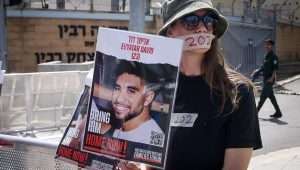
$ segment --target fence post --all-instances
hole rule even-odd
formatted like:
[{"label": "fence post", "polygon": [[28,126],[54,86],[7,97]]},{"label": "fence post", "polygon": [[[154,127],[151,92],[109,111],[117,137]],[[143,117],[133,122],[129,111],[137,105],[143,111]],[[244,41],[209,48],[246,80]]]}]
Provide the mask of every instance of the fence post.
[{"label": "fence post", "polygon": [[32,130],[32,121],[33,115],[32,117],[33,111],[33,96],[32,87],[33,85],[32,81],[33,77],[32,75],[26,75],[28,76],[24,76],[24,86],[25,92],[24,90],[25,100],[26,116],[26,130]]},{"label": "fence post", "polygon": [[129,26],[129,30],[137,32],[144,32],[145,18],[145,0],[130,0],[130,17]]},{"label": "fence post", "polygon": [[7,50],[7,45],[6,28],[6,9],[4,5],[4,0],[0,0],[0,61],[2,61],[2,69],[6,70],[7,69],[6,66]]}]

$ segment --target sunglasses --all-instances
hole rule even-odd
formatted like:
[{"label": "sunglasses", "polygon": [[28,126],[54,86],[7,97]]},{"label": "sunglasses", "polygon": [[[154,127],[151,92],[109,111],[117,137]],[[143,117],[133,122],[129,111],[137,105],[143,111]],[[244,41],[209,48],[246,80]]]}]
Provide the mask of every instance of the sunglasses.
[{"label": "sunglasses", "polygon": [[180,22],[184,25],[185,29],[191,31],[197,29],[199,27],[200,23],[202,23],[208,31],[213,30],[214,30],[215,26],[218,21],[218,16],[212,13],[209,13],[203,16],[199,16],[195,14],[192,14],[186,15],[180,18]]}]

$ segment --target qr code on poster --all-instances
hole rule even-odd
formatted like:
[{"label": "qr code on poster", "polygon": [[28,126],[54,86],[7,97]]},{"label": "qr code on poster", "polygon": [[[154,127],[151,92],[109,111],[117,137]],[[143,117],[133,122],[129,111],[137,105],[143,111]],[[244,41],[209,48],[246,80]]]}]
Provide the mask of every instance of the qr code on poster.
[{"label": "qr code on poster", "polygon": [[159,133],[154,131],[151,131],[151,137],[150,144],[158,146],[163,146],[164,140],[164,135],[163,133]]}]

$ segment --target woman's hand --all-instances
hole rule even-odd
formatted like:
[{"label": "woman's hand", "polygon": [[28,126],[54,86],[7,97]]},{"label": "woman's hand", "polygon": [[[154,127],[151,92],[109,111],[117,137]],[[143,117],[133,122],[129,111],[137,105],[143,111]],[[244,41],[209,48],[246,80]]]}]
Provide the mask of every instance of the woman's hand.
[{"label": "woman's hand", "polygon": [[145,165],[146,164],[136,163],[130,163],[127,161],[120,161],[117,166],[116,169],[117,170],[155,170],[150,167]]},{"label": "woman's hand", "polygon": [[134,163],[130,163],[127,161],[120,161],[117,166],[116,169],[117,170],[141,170],[140,166],[139,165]]}]

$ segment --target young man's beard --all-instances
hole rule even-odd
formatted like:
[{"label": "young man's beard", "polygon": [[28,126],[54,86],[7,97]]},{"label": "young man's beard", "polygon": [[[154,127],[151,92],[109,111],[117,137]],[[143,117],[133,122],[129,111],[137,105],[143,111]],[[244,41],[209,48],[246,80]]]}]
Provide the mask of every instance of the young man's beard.
[{"label": "young man's beard", "polygon": [[125,117],[123,119],[119,118],[115,118],[117,119],[116,122],[116,123],[118,127],[122,127],[122,123],[123,124],[128,121],[129,121],[134,118],[140,114],[141,114],[142,111],[138,112],[134,112],[129,114]]},{"label": "young man's beard", "polygon": [[125,117],[123,121],[126,122],[134,118],[140,114],[136,112],[132,112],[134,113],[129,114]]}]

